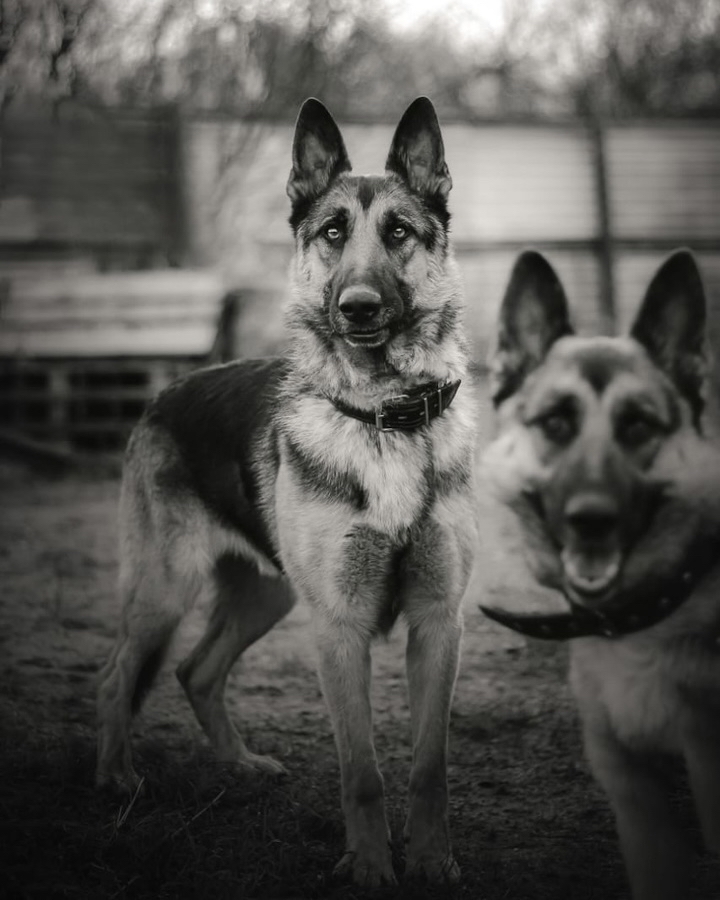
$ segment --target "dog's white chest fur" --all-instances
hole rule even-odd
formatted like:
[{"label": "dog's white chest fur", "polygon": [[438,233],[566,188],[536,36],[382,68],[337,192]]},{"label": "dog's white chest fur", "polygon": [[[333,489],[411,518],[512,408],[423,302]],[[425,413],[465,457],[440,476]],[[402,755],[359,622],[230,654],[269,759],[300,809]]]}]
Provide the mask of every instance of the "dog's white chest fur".
[{"label": "dog's white chest fur", "polygon": [[295,411],[285,419],[291,434],[298,438],[310,460],[333,476],[351,478],[363,491],[365,498],[364,508],[354,514],[362,523],[384,533],[393,534],[411,526],[418,519],[427,495],[428,469],[430,464],[428,444],[419,434],[410,435],[396,432],[381,433],[370,432],[364,424],[328,409],[328,402],[306,397]]},{"label": "dog's white chest fur", "polygon": [[591,722],[598,718],[598,724],[608,725],[621,742],[635,748],[671,752],[679,752],[679,711],[681,706],[673,673],[662,656],[653,651],[653,645],[643,642],[609,644],[601,639],[593,639],[573,648],[571,656],[571,684],[584,718]]},{"label": "dog's white chest fur", "polygon": [[392,534],[409,527],[419,518],[428,491],[429,459],[428,449],[423,440],[396,433],[379,435],[380,441],[376,444],[365,436],[348,434],[339,444],[338,449],[350,471],[355,471],[367,495],[367,507],[363,515],[365,524],[380,531]]},{"label": "dog's white chest fur", "polygon": [[717,579],[713,578],[701,595],[697,594],[675,616],[646,632],[617,641],[609,641],[599,638],[577,641],[571,651],[571,683],[584,719],[610,728],[625,745],[655,752],[678,753],[682,751],[682,730],[689,705],[712,705],[720,710],[720,646],[717,640],[718,622]]}]

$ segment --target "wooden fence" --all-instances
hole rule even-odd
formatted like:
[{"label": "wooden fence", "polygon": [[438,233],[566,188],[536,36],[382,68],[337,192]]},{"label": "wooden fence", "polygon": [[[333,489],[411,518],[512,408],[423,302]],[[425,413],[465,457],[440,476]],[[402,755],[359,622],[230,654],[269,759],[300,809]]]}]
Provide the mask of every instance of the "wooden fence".
[{"label": "wooden fence", "polygon": [[[581,123],[521,123],[443,124],[446,156],[455,186],[450,196],[453,239],[466,287],[469,326],[477,358],[484,359],[491,343],[497,309],[514,259],[520,250],[531,245],[548,254],[566,284],[579,325],[590,332],[607,332],[624,326],[635,310],[652,271],[674,246],[689,246],[697,252],[716,310],[720,305],[720,120],[617,123],[594,127]],[[290,163],[292,125],[203,119],[183,123],[190,239],[195,256],[211,263],[231,258],[255,272],[284,274],[291,253],[285,185]],[[393,125],[347,124],[342,129],[355,172],[381,171],[392,137]]]},{"label": "wooden fence", "polygon": [[179,118],[172,110],[139,111],[91,109],[68,103],[49,111],[32,108],[5,113],[0,128],[0,275],[5,267],[39,258],[59,262],[72,258],[89,260],[100,269],[138,268],[179,263],[186,239],[181,187],[181,143]]},{"label": "wooden fence", "polygon": [[117,450],[123,446],[130,430],[150,398],[176,377],[193,367],[227,355],[223,310],[223,285],[215,272],[204,270],[158,270],[146,272],[84,275],[29,281],[4,298],[0,318],[0,420],[4,427],[31,437],[84,450]]},{"label": "wooden fence", "polygon": [[[150,395],[176,373],[207,360],[223,344],[223,354],[263,354],[282,347],[281,305],[291,248],[286,190],[292,135],[291,124],[177,118],[167,113],[114,115],[102,121],[75,115],[41,126],[24,119],[4,124],[0,149],[0,397],[1,423],[39,438],[54,438],[87,448],[119,446]],[[580,123],[522,123],[446,124],[442,128],[454,187],[451,197],[453,239],[468,298],[467,320],[476,360],[483,363],[492,344],[497,310],[515,256],[530,245],[546,253],[564,280],[579,327],[592,333],[620,331],[629,323],[653,272],[670,250],[683,244],[696,252],[709,290],[714,343],[720,348],[720,122],[653,122],[588,124]],[[349,124],[341,126],[356,173],[382,170],[394,126]],[[183,260],[202,266],[202,274],[176,270],[98,275],[98,269],[152,268]],[[221,308],[226,285],[239,290],[234,307],[240,318],[230,340]]]}]

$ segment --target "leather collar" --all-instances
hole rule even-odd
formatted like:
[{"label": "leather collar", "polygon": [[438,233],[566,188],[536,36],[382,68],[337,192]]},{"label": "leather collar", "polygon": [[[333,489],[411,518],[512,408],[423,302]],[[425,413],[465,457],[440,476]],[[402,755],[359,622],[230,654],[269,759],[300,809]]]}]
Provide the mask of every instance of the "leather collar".
[{"label": "leather collar", "polygon": [[656,581],[626,601],[606,607],[603,611],[586,609],[571,602],[572,611],[565,613],[538,614],[532,613],[513,613],[494,607],[479,606],[487,617],[517,632],[531,637],[550,640],[566,640],[579,637],[596,636],[615,638],[641,631],[662,621],[683,605],[709,571],[720,563],[720,538],[716,536],[702,541],[691,550],[679,574],[660,583]]},{"label": "leather collar", "polygon": [[430,423],[434,419],[440,416],[451,404],[461,383],[459,379],[445,384],[433,382],[413,388],[404,394],[391,397],[384,401],[373,411],[361,410],[347,405],[335,399],[330,399],[334,406],[344,414],[374,426],[381,431],[414,431]]}]

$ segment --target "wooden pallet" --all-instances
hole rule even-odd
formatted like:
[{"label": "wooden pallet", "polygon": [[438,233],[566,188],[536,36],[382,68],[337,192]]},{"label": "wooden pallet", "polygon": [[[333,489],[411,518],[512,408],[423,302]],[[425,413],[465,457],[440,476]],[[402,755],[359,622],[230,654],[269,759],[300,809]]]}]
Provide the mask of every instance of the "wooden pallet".
[{"label": "wooden pallet", "polygon": [[77,450],[115,450],[123,448],[131,429],[143,411],[148,401],[175,378],[204,362],[201,358],[185,358],[87,359],[0,359],[0,421],[3,427],[38,440],[48,441]]},{"label": "wooden pallet", "polygon": [[223,317],[224,293],[220,281],[213,272],[170,270],[157,272],[96,274],[24,282],[6,291],[0,312],[0,426],[35,439],[48,441],[77,450],[115,450],[121,448],[148,400],[179,375],[208,360],[218,344],[218,329]]}]

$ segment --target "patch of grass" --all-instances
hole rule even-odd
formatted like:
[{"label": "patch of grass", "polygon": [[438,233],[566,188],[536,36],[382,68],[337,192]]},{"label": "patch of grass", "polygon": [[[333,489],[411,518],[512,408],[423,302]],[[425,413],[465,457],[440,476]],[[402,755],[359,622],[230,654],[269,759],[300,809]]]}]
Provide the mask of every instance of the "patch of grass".
[{"label": "patch of grass", "polygon": [[[147,742],[139,745],[136,765],[146,778],[141,792],[124,801],[95,790],[91,780],[95,748],[79,739],[67,745],[46,736],[33,743],[26,733],[2,741],[0,771],[2,812],[0,839],[5,858],[4,875],[8,896],[85,900],[120,897],[135,900],[194,897],[276,900],[366,897],[368,892],[334,879],[332,868],[343,852],[343,828],[337,793],[337,771],[323,784],[315,772],[303,776],[309,759],[299,756],[286,761],[294,775],[283,780],[245,778],[230,767],[218,765],[203,751],[180,759]],[[411,884],[374,893],[378,897],[447,897],[449,893]],[[403,811],[390,808],[390,819],[401,823]],[[393,847],[397,863],[402,864],[400,842]]]},{"label": "patch of grass", "polygon": [[[122,801],[94,790],[94,701],[98,667],[107,659],[119,614],[114,592],[117,484],[74,479],[1,484],[3,509],[0,525],[0,624],[4,643],[0,680],[0,845],[3,896],[20,900],[210,900],[515,900],[627,900],[627,888],[609,807],[582,760],[578,719],[566,685],[566,648],[539,641],[525,645],[481,618],[474,595],[468,606],[463,654],[449,738],[450,828],[464,880],[454,888],[435,888],[411,880],[370,894],[331,875],[344,849],[338,766],[329,719],[314,675],[311,629],[306,612],[299,608],[251,650],[229,680],[228,705],[252,749],[279,757],[291,772],[285,780],[252,779],[216,762],[171,671],[170,660],[135,727],[135,766],[145,780],[143,792]],[[397,634],[375,649],[375,742],[384,778],[396,871],[402,873],[402,835],[412,748],[402,661],[405,645]],[[502,569],[502,591],[526,599],[525,590],[509,577]],[[719,897],[717,890],[699,890],[698,898]]]}]

